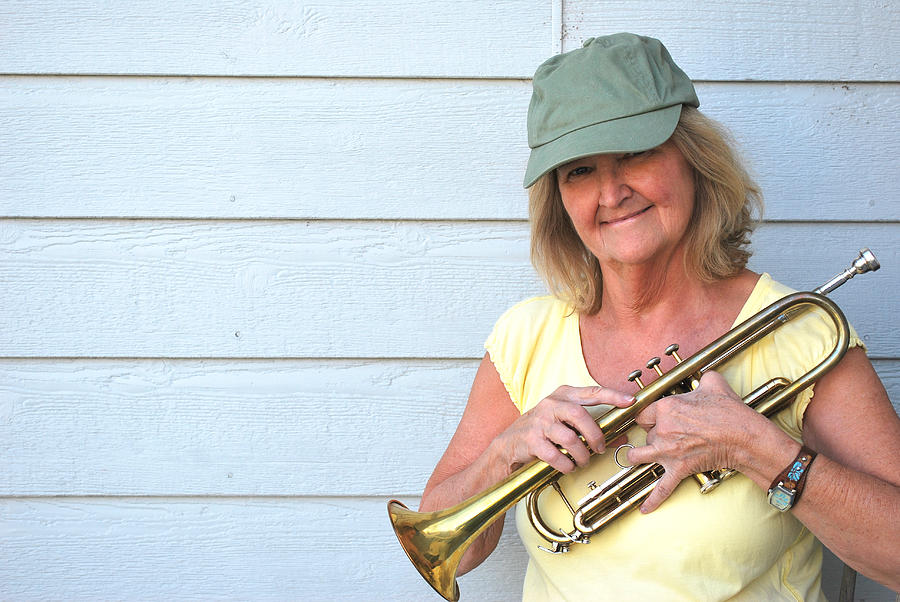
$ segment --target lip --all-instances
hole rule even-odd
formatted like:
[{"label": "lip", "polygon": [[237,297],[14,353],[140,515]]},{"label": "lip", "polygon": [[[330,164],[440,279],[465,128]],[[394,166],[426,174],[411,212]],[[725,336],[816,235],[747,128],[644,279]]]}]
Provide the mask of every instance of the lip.
[{"label": "lip", "polygon": [[599,223],[602,225],[615,225],[623,223],[628,221],[644,213],[650,209],[653,205],[648,205],[648,206],[633,212],[617,218],[606,220]]}]

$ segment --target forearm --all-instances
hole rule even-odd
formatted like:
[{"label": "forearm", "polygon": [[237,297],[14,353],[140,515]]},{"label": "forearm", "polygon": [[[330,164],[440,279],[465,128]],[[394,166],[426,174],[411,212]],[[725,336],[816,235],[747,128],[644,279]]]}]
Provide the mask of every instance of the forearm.
[{"label": "forearm", "polygon": [[[542,460],[561,472],[568,472],[590,460],[591,451],[601,451],[603,444],[603,433],[585,407],[603,404],[624,408],[633,402],[633,397],[610,388],[597,386],[585,387],[561,386],[523,415],[512,402],[490,359],[486,355],[480,367],[466,411],[445,453],[425,489],[420,506],[422,512],[449,508],[501,482],[519,467],[536,459]],[[498,516],[490,527],[470,546],[461,563],[460,574],[476,566],[493,551],[502,531],[502,516]]]},{"label": "forearm", "polygon": [[900,500],[900,488],[870,475],[854,471],[821,455],[816,458],[810,472],[803,496],[792,512],[835,554],[858,571],[896,591],[900,591]]},{"label": "forearm", "polygon": [[[425,512],[446,509],[481,492],[502,480],[513,471],[507,466],[499,448],[499,444],[495,441],[469,466],[441,480],[441,475],[436,474],[427,485],[418,510]],[[496,519],[469,547],[461,560],[458,574],[461,575],[476,567],[484,561],[495,548],[502,532],[503,516]]]},{"label": "forearm", "polygon": [[[868,474],[851,469],[820,453],[810,466],[805,486],[799,501],[790,511],[837,556],[856,570],[895,590],[900,590],[900,487]],[[777,474],[793,461],[801,446],[773,425],[775,430],[755,439],[757,444],[747,454],[741,472],[750,478],[765,492]]]}]

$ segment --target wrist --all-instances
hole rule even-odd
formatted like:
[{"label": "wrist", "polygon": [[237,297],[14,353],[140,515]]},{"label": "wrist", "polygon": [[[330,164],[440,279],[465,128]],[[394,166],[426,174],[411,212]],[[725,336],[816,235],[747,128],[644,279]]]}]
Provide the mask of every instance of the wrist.
[{"label": "wrist", "polygon": [[493,476],[498,481],[504,478],[523,465],[516,461],[513,452],[512,447],[502,434],[493,439],[489,445],[488,449],[490,459],[489,464],[492,468]]},{"label": "wrist", "polygon": [[739,454],[739,463],[735,468],[755,482],[764,490],[768,490],[773,480],[798,454],[802,446],[774,424],[763,417],[768,427],[763,431],[750,438],[749,445],[740,449]]}]

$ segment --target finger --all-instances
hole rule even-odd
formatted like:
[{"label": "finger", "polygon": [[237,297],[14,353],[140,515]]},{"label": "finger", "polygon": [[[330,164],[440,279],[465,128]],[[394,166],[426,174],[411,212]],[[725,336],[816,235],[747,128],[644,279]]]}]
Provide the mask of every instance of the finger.
[{"label": "finger", "polygon": [[560,405],[555,413],[556,419],[568,425],[578,434],[582,436],[590,448],[600,454],[604,449],[604,434],[593,418],[583,406],[569,404],[564,405]]},{"label": "finger", "polygon": [[565,425],[560,423],[556,423],[549,428],[548,436],[552,442],[566,450],[580,467],[588,463],[590,459],[590,453],[575,431]]},{"label": "finger", "polygon": [[631,465],[648,464],[656,461],[658,451],[653,447],[648,445],[628,449],[626,455],[629,464]]},{"label": "finger", "polygon": [[706,384],[706,387],[716,386],[718,385],[727,384],[723,376],[717,372],[713,370],[708,370],[701,375],[700,382],[701,386]]},{"label": "finger", "polygon": [[700,383],[698,390],[702,389],[708,392],[718,392],[730,395],[736,395],[727,381],[720,373],[713,371],[707,371],[701,376]]},{"label": "finger", "polygon": [[634,403],[635,399],[633,395],[600,385],[588,387],[572,387],[567,391],[569,400],[582,405],[590,406],[604,404],[620,408],[627,407]]},{"label": "finger", "polygon": [[563,473],[568,473],[573,471],[576,467],[575,463],[567,456],[561,452],[558,448],[546,439],[535,447],[535,457],[545,462],[557,470]]},{"label": "finger", "polygon": [[658,410],[657,403],[652,403],[635,417],[635,421],[640,427],[646,431],[648,431],[654,427],[657,421]]},{"label": "finger", "polygon": [[652,492],[640,507],[641,512],[645,514],[655,510],[669,497],[680,482],[680,478],[673,473],[667,472],[660,478]]}]

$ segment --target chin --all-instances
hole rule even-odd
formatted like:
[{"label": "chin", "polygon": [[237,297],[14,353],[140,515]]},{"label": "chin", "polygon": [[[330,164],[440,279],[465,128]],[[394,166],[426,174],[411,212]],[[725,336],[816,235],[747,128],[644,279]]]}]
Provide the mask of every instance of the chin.
[{"label": "chin", "polygon": [[607,254],[608,260],[613,262],[630,265],[638,265],[649,262],[660,255],[660,248],[643,245],[639,246],[620,248],[608,253]]}]

